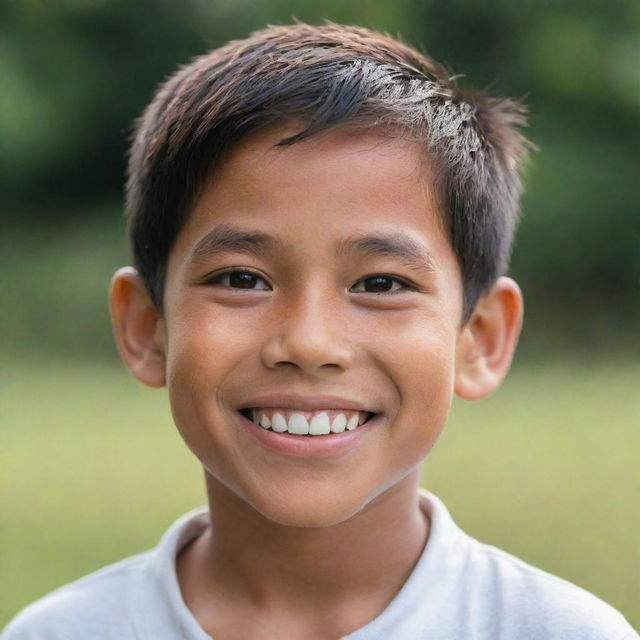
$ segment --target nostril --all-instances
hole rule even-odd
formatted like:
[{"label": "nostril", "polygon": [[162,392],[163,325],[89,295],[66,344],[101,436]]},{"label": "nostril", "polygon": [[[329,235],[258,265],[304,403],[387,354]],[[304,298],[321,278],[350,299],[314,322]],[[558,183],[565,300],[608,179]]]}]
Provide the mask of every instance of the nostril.
[{"label": "nostril", "polygon": [[[333,370],[340,371],[350,368],[353,356],[351,348],[348,344],[342,344],[333,337],[326,334],[326,327],[322,327],[322,333],[318,332],[318,326],[300,326],[294,329],[289,327],[280,334],[276,334],[264,344],[261,350],[261,358],[266,367],[270,369],[287,369],[300,370],[315,374],[321,367],[323,371]],[[315,318],[314,323],[317,323],[317,314],[309,314]]]}]

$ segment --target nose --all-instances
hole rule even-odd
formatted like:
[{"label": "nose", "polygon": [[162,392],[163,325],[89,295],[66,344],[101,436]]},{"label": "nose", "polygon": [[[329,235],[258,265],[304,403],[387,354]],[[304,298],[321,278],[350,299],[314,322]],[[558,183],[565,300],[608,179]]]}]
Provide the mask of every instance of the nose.
[{"label": "nose", "polygon": [[309,374],[333,371],[343,371],[349,368],[353,361],[353,349],[347,336],[344,319],[339,317],[335,301],[321,295],[312,293],[304,296],[283,308],[277,328],[265,342],[261,354],[262,362],[269,368],[297,368]]}]

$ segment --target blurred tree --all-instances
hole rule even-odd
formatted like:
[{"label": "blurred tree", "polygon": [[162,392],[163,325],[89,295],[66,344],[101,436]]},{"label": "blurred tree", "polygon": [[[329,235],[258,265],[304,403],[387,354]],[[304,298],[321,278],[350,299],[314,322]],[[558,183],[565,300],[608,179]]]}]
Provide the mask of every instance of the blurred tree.
[{"label": "blurred tree", "polygon": [[566,322],[566,333],[576,333],[571,323],[578,317],[587,341],[600,340],[604,328],[633,331],[640,305],[640,218],[636,201],[640,131],[640,3],[634,0],[564,0],[552,3],[504,0],[403,0],[392,3],[382,0],[269,0],[185,0],[178,2],[167,0],[4,0],[0,5],[0,184],[5,221],[42,225],[77,220],[79,210],[86,217],[105,216],[105,203],[120,202],[130,127],[161,80],[189,58],[270,23],[287,23],[296,18],[316,24],[324,19],[368,26],[400,36],[445,62],[466,86],[491,87],[492,93],[524,97],[531,110],[530,138],[540,146],[529,171],[523,223],[512,268],[527,295],[529,324],[541,332],[553,318],[556,328]]}]

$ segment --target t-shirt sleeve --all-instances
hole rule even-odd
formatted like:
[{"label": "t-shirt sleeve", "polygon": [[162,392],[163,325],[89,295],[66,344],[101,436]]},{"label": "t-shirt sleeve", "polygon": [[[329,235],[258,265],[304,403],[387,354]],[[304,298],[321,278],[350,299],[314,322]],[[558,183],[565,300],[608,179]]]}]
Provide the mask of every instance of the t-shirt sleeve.
[{"label": "t-shirt sleeve", "polygon": [[127,582],[128,574],[118,569],[119,565],[113,565],[53,591],[20,611],[4,630],[0,636],[0,640],[127,640],[134,636],[130,627],[130,620],[126,614]]},{"label": "t-shirt sleeve", "polygon": [[65,601],[68,595],[64,593],[60,595],[49,596],[27,607],[16,616],[2,632],[0,640],[126,640],[132,637],[131,630],[127,628],[126,618],[113,615],[105,616],[96,603],[82,602],[82,598],[74,597],[72,601]]}]

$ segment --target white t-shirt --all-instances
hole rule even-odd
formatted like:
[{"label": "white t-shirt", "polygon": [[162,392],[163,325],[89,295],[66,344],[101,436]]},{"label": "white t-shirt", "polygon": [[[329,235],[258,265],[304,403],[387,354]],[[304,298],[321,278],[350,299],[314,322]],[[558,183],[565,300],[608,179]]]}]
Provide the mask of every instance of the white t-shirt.
[{"label": "white t-shirt", "polygon": [[[593,595],[565,581],[539,570],[496,548],[478,542],[459,529],[440,500],[432,494],[421,491],[421,504],[431,523],[429,539],[412,573],[398,594],[378,617],[347,636],[344,640],[629,640],[640,638],[620,613]],[[113,564],[53,592],[23,610],[2,633],[3,640],[212,640],[198,624],[182,599],[175,571],[175,558],[180,549],[208,527],[207,508],[200,508],[185,515],[171,526],[154,549]]]}]

